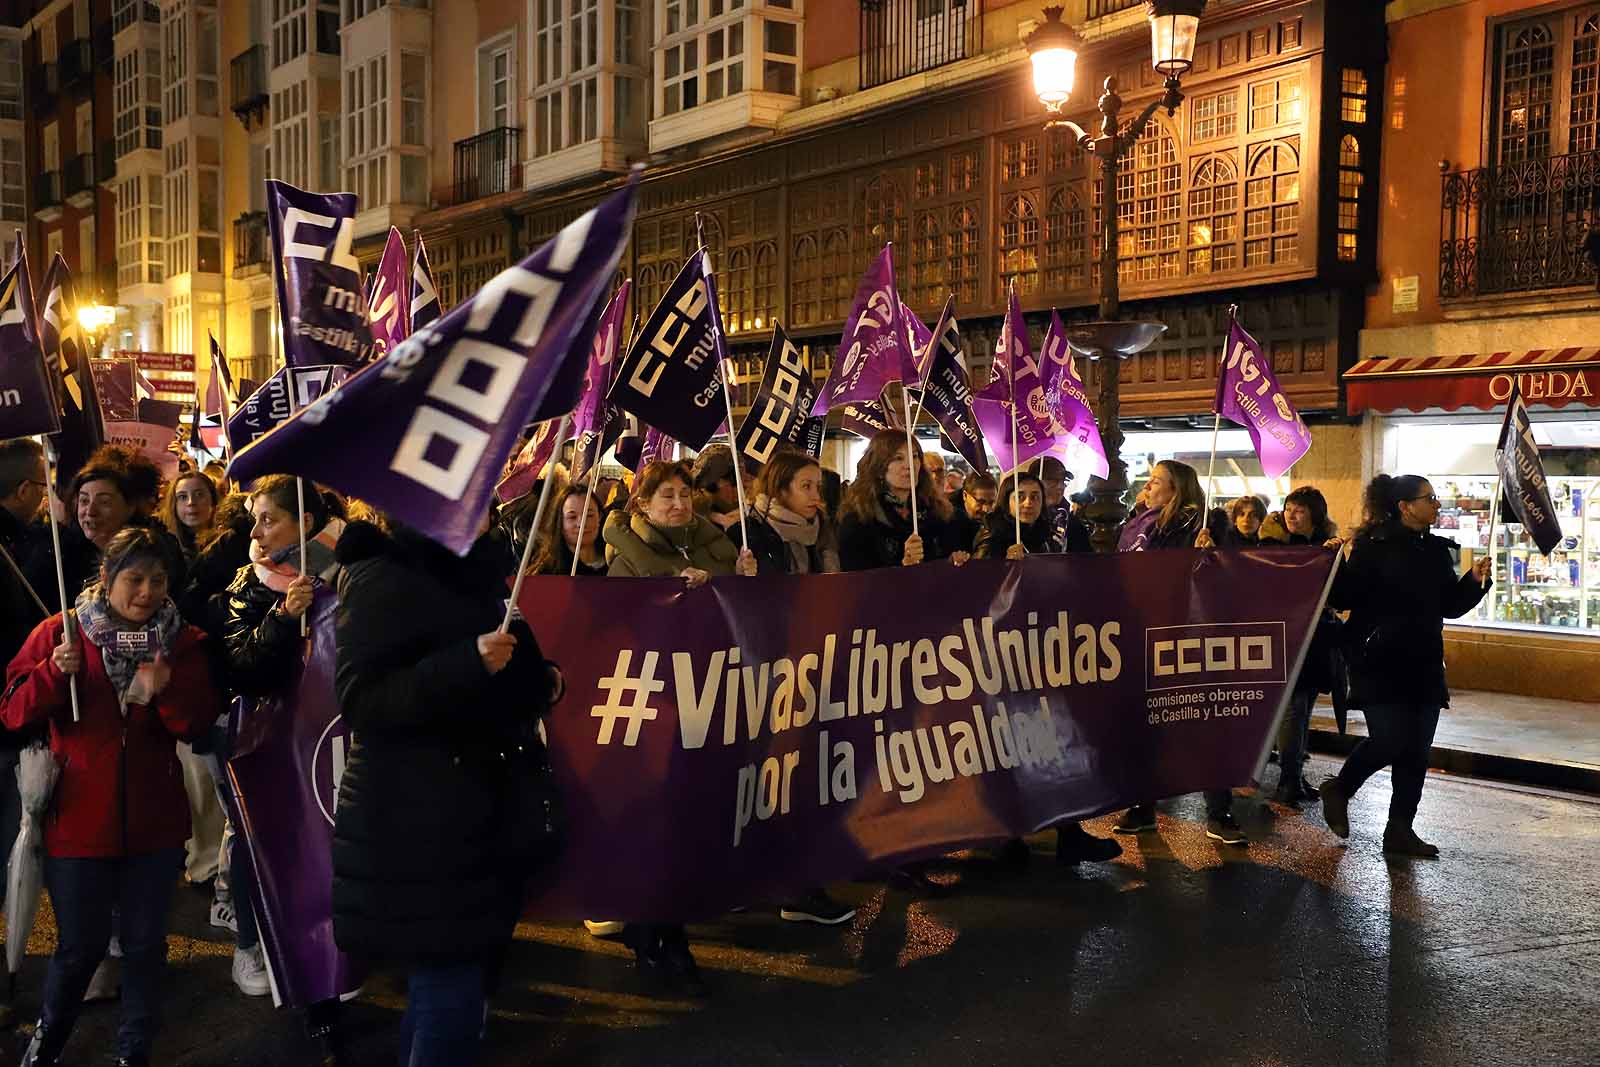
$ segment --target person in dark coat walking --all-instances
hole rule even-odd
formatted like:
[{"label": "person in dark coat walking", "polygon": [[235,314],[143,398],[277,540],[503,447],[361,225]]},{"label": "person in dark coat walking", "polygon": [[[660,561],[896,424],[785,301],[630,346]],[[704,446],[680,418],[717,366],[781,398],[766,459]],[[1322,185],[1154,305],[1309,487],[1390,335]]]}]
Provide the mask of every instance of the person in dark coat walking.
[{"label": "person in dark coat walking", "polygon": [[1377,476],[1365,494],[1369,522],[1356,534],[1348,560],[1337,577],[1330,598],[1334,607],[1350,612],[1345,634],[1351,673],[1350,706],[1364,710],[1368,734],[1351,753],[1338,774],[1320,786],[1326,823],[1341,838],[1349,836],[1348,801],[1372,774],[1386,765],[1392,767],[1393,789],[1383,843],[1385,853],[1426,858],[1437,857],[1438,848],[1418,837],[1412,825],[1423,791],[1431,747],[1441,710],[1450,705],[1444,665],[1443,621],[1469,613],[1491,587],[1490,556],[1480,557],[1466,573],[1457,575],[1449,541],[1429,532],[1439,513],[1439,500],[1430,483],[1420,476]]},{"label": "person in dark coat walking", "polygon": [[352,747],[339,789],[333,847],[335,941],[346,953],[402,966],[408,971],[409,1003],[402,1030],[402,1061],[413,1067],[469,1067],[477,1060],[488,995],[519,916],[527,871],[511,853],[507,839],[518,833],[512,775],[526,773],[525,755],[538,751],[537,721],[562,694],[561,672],[543,657],[530,629],[519,619],[506,634],[498,632],[515,563],[507,541],[485,516],[483,532],[465,558],[402,525],[387,533],[364,521],[349,524],[339,542],[336,688],[342,713],[352,730]]}]

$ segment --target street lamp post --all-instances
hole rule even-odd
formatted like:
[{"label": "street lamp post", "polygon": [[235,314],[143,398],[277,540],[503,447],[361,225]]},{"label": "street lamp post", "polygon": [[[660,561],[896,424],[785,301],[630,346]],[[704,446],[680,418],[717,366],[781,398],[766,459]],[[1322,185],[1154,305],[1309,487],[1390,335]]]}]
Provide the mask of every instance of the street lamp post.
[{"label": "street lamp post", "polygon": [[100,353],[100,343],[105,332],[115,320],[116,308],[96,303],[81,306],[76,313],[77,322],[89,342],[89,356],[98,357]]},{"label": "street lamp post", "polygon": [[1072,29],[1061,21],[1062,7],[1045,7],[1045,21],[1027,37],[1035,91],[1049,116],[1046,128],[1064,128],[1098,160],[1102,192],[1099,321],[1069,330],[1068,343],[1094,360],[1102,360],[1097,413],[1102,442],[1109,464],[1108,477],[1090,482],[1095,501],[1082,512],[1092,528],[1095,547],[1102,552],[1115,551],[1118,532],[1127,514],[1121,500],[1127,488],[1127,469],[1120,452],[1125,439],[1120,427],[1120,362],[1146,347],[1166,331],[1161,323],[1117,322],[1120,306],[1118,249],[1119,241],[1118,168],[1123,157],[1134,147],[1158,109],[1173,114],[1183,101],[1179,78],[1192,67],[1198,23],[1205,0],[1152,0],[1146,6],[1151,31],[1153,68],[1165,78],[1163,94],[1125,126],[1120,121],[1122,102],[1114,77],[1106,77],[1098,105],[1101,118],[1098,137],[1062,116],[1062,109],[1071,96],[1081,42]]}]

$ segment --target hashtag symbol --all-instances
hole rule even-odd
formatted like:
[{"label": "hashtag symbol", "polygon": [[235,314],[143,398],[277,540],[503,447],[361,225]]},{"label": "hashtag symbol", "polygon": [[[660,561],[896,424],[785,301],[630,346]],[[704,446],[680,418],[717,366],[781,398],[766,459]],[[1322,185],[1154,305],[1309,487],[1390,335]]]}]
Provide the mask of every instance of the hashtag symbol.
[{"label": "hashtag symbol", "polygon": [[[655,678],[659,652],[651,651],[645,654],[641,673],[637,677],[629,673],[633,650],[625,649],[619,652],[613,675],[600,679],[598,686],[606,695],[605,703],[592,705],[590,716],[601,719],[596,744],[605,745],[611,744],[615,723],[619,718],[626,719],[626,730],[623,739],[624,746],[631,747],[637,744],[641,722],[655,720],[658,710],[650,705],[650,698],[664,690],[666,683]],[[624,702],[624,696],[631,692],[632,702]]]}]

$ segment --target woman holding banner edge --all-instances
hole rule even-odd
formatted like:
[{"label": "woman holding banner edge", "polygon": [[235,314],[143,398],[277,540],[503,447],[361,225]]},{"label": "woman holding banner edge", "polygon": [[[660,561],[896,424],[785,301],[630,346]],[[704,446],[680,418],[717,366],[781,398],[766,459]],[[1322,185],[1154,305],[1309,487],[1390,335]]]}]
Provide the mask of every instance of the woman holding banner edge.
[{"label": "woman holding banner edge", "polygon": [[[916,448],[910,464],[907,460],[907,434],[899,430],[884,430],[872,436],[842,505],[839,533],[841,568],[846,572],[893,566],[908,566],[948,558],[958,567],[970,559],[970,547],[957,544],[957,531],[951,520],[953,509],[948,497],[923,465],[920,448]],[[917,506],[920,533],[914,532],[910,511],[912,498]],[[913,488],[911,463],[915,463],[915,493]]]},{"label": "woman holding banner edge", "polygon": [[[1205,495],[1195,468],[1171,459],[1156,464],[1140,496],[1149,507],[1125,525],[1119,539],[1119,551],[1128,552],[1207,547],[1212,543],[1204,526],[1207,516]],[[1204,794],[1207,816],[1206,837],[1226,845],[1248,845],[1248,839],[1232,815],[1232,790],[1227,788],[1206,790]],[[1113,831],[1118,833],[1136,834],[1155,830],[1157,825],[1154,802],[1132,806],[1119,820]]]}]

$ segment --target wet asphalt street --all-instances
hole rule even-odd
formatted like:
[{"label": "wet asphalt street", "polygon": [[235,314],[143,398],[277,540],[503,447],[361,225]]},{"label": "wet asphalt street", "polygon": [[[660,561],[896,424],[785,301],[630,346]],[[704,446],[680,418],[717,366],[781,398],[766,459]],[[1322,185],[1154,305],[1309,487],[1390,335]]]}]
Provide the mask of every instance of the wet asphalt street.
[{"label": "wet asphalt street", "polygon": [[[836,887],[859,911],[853,924],[836,929],[782,923],[772,909],[756,908],[689,931],[714,996],[704,1004],[651,994],[640,986],[625,950],[569,925],[524,924],[491,1019],[487,1065],[1021,1064],[1160,1065],[1596,1065],[1600,1052],[1600,800],[1431,775],[1416,828],[1445,851],[1440,861],[1387,861],[1378,849],[1389,793],[1384,773],[1353,800],[1348,846],[1329,834],[1314,807],[1302,815],[1243,796],[1235,805],[1256,843],[1229,849],[1206,840],[1198,796],[1163,805],[1161,826],[1113,863],[1066,870],[1055,863],[1053,834],[1034,837],[1032,866],[1023,874],[1001,869],[981,853],[964,854],[934,868],[950,895],[925,901],[866,882]],[[205,923],[207,896],[179,888],[168,1021],[154,1060],[158,1065],[301,1065],[321,1062],[294,1017],[238,995],[228,977],[231,946]],[[377,976],[348,1016],[357,1064],[393,1065],[402,995],[393,976]],[[69,1064],[106,1063],[116,1007],[89,1008],[69,1049]],[[31,1018],[52,934],[41,920],[22,979],[18,1015]],[[18,1029],[0,1041],[0,1063],[15,1063],[24,1034]],[[1319,781],[1334,765],[1316,761],[1309,776]],[[1109,833],[1109,817],[1086,825],[1096,834]]]}]

